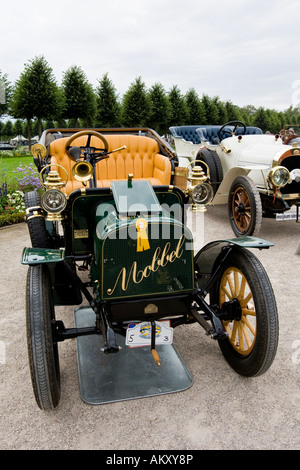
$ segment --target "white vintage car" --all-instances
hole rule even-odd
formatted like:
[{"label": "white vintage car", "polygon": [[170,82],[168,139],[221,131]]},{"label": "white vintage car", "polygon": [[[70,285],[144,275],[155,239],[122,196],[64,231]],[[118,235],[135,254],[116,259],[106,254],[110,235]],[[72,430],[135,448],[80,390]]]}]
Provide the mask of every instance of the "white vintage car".
[{"label": "white vintage car", "polygon": [[300,147],[296,140],[291,142],[291,137],[284,136],[265,134],[258,127],[248,127],[240,121],[231,121],[221,126],[182,126],[170,128],[174,141],[177,154],[182,165],[189,161],[196,159],[202,161],[208,166],[210,174],[210,180],[213,190],[213,198],[210,204],[228,204],[229,217],[231,226],[236,236],[257,235],[260,229],[262,217],[270,217],[294,219],[299,223],[300,187]]}]

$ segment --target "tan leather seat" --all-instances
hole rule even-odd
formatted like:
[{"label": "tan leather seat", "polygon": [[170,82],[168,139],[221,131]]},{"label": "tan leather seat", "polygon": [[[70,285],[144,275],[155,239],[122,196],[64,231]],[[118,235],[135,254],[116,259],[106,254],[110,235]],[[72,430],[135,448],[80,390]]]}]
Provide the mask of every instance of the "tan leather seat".
[{"label": "tan leather seat", "polygon": [[[168,158],[159,153],[159,145],[155,140],[145,136],[115,134],[104,136],[109,144],[109,151],[116,149],[125,145],[126,149],[113,153],[107,158],[97,163],[96,172],[98,187],[110,187],[111,182],[116,180],[127,179],[129,174],[133,174],[133,179],[146,179],[150,181],[152,185],[169,185],[171,181],[171,164]],[[68,194],[75,190],[83,187],[81,182],[75,180],[72,174],[72,168],[75,162],[69,158],[65,151],[65,145],[68,138],[61,138],[51,142],[49,149],[52,164],[56,163],[63,166],[67,171],[69,176],[69,180],[64,190]],[[72,142],[72,146],[85,146],[87,141],[87,136],[80,136]],[[103,142],[93,135],[91,141],[91,146],[103,148]],[[65,174],[61,168],[57,168],[62,179],[65,180]]]}]

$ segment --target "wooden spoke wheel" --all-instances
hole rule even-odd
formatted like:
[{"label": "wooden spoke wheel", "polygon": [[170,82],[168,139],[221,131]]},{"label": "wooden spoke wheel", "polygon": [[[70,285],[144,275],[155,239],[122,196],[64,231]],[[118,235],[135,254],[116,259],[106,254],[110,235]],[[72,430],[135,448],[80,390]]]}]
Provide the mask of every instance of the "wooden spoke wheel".
[{"label": "wooden spoke wheel", "polygon": [[225,329],[228,334],[228,338],[231,345],[240,355],[248,355],[252,350],[255,343],[257,328],[255,304],[254,305],[253,294],[246,278],[242,272],[234,266],[226,269],[222,276],[220,284],[219,298],[220,306],[225,302],[232,301],[235,299],[239,302],[240,310],[240,314],[234,319],[232,321],[228,320],[223,322]]},{"label": "wooden spoke wheel", "polygon": [[245,176],[240,176],[234,180],[230,189],[228,204],[229,215],[231,226],[236,236],[249,236],[258,234],[261,226],[262,216],[262,208],[260,195],[256,186],[250,178]]},{"label": "wooden spoke wheel", "polygon": [[[238,247],[234,247],[222,265],[218,277],[210,294],[212,305],[218,305],[220,309],[220,316],[225,330],[228,334],[227,338],[218,340],[219,345],[225,358],[232,368],[241,375],[251,377],[264,373],[271,365],[276,355],[278,340],[278,318],[275,297],[268,277],[262,265],[256,256],[248,250]],[[216,261],[215,268],[220,264],[220,258]]]}]

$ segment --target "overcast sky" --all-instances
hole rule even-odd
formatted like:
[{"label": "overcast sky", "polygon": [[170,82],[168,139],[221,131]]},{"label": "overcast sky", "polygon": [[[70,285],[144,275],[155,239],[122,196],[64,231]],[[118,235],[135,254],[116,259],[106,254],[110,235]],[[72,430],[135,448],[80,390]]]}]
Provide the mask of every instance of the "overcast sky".
[{"label": "overcast sky", "polygon": [[73,65],[81,66],[91,84],[97,86],[104,73],[108,74],[121,98],[135,78],[140,76],[148,88],[158,82],[168,91],[176,84],[183,94],[193,87],[199,95],[217,96],[223,101],[229,100],[240,106],[251,104],[255,106],[283,110],[300,104],[300,42],[299,38],[300,0],[279,1],[275,0],[84,0],[52,0],[47,2],[31,0],[11,0],[3,3],[0,10],[0,69],[12,83],[19,78],[26,62],[43,54],[60,85],[64,71]]}]

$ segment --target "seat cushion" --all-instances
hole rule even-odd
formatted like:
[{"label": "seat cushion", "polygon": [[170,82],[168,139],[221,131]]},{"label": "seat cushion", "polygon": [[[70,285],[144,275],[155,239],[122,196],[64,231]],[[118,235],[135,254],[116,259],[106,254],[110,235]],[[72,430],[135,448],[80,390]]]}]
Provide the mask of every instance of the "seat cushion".
[{"label": "seat cushion", "polygon": [[186,141],[191,142],[194,144],[199,144],[200,142],[199,136],[197,135],[196,131],[198,127],[201,127],[198,125],[189,125],[185,126],[173,126],[169,128],[172,135],[176,138],[180,138],[185,140]]},{"label": "seat cushion", "polygon": [[[109,144],[109,151],[119,148],[125,145],[126,149],[120,150],[111,154],[106,158],[97,163],[96,168],[97,187],[110,187],[111,181],[123,179],[127,179],[129,174],[133,174],[133,178],[150,180],[151,184],[166,185],[170,184],[171,178],[171,164],[168,158],[159,153],[159,145],[155,140],[145,136],[128,135],[118,134],[104,135]],[[65,144],[69,138],[61,138],[51,142],[49,149],[52,164],[56,163],[64,167],[67,171],[69,175],[69,180],[64,192],[69,193],[74,190],[82,187],[82,183],[74,179],[72,175],[72,168],[76,162],[69,158],[65,151]],[[72,146],[84,146],[87,141],[87,136],[80,136],[72,142]],[[90,145],[99,148],[103,148],[103,142],[96,137],[92,136]],[[65,179],[64,171],[59,168],[60,176]]]}]

